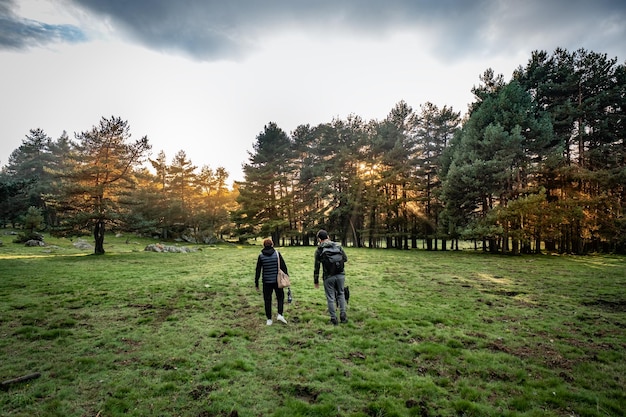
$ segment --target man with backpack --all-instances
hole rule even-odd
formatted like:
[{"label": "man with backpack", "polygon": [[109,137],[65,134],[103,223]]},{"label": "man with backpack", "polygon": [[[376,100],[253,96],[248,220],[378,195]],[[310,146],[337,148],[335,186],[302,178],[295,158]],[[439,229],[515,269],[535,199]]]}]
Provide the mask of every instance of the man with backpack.
[{"label": "man with backpack", "polygon": [[347,323],[346,302],[344,292],[345,277],[344,264],[348,259],[342,247],[337,243],[330,240],[327,231],[321,230],[316,234],[319,244],[315,252],[314,279],[315,288],[319,288],[319,276],[320,266],[322,266],[322,276],[327,303],[330,316],[330,322],[334,325],[338,324],[335,305],[338,300],[340,312],[340,319],[341,323]]}]

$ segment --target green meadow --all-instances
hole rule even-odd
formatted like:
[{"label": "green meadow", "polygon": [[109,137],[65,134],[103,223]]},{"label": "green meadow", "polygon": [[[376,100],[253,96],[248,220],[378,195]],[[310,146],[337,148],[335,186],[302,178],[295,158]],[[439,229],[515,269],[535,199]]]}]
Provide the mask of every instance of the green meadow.
[{"label": "green meadow", "polygon": [[187,246],[198,250],[190,253],[156,253],[143,250],[150,240],[108,236],[105,241],[106,255],[94,256],[91,250],[76,249],[70,240],[47,238],[48,246],[32,248],[12,243],[9,236],[1,236],[0,257],[0,416],[194,416],[254,417],[265,416],[626,416],[626,257],[609,255],[571,256],[497,256],[469,250],[438,252],[348,248],[347,281],[351,291],[347,325],[330,326],[323,291],[313,287],[313,247],[282,247],[292,280],[293,302],[285,307],[288,324],[265,325],[262,296],[254,290],[254,270],[260,245]]}]

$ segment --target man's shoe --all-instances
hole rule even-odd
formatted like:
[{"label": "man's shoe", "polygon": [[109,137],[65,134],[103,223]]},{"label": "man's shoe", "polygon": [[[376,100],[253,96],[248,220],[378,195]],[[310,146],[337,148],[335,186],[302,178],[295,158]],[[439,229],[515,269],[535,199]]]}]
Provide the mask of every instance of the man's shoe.
[{"label": "man's shoe", "polygon": [[270,326],[273,323],[271,319],[268,319],[266,323],[266,325]]},{"label": "man's shoe", "polygon": [[338,322],[336,318],[331,318],[330,321],[331,324],[336,325],[338,324]]},{"label": "man's shoe", "polygon": [[285,318],[281,315],[280,314],[277,316],[277,320],[285,324],[287,324],[287,322]]}]

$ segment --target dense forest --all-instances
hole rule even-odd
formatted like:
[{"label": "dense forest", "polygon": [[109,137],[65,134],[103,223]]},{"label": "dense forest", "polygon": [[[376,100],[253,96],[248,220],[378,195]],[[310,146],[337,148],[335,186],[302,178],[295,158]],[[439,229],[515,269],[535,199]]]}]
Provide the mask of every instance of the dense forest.
[{"label": "dense forest", "polygon": [[40,129],[32,129],[0,172],[0,225],[23,228],[25,239],[45,228],[59,235],[93,234],[97,253],[104,253],[104,233],[120,231],[199,242],[269,236],[282,245],[312,245],[317,229],[324,227],[343,245],[405,249],[424,247],[430,250],[458,249],[459,241],[470,241],[483,250],[511,254],[551,251],[563,253],[626,252],[626,128],[626,66],[602,54],[581,49],[573,52],[558,48],[552,53],[534,51],[525,66],[520,65],[508,82],[488,68],[472,91],[475,99],[464,116],[447,106],[441,108],[427,101],[416,110],[402,100],[395,105],[385,119],[366,121],[355,114],[315,126],[302,124],[289,134],[270,121],[257,136],[244,170],[244,180],[227,187],[228,175],[224,168],[196,167],[182,149],[169,162],[162,151],[153,159],[146,157],[151,147],[147,137],[132,142],[128,122],[116,117],[104,118],[91,130],[53,139]]}]

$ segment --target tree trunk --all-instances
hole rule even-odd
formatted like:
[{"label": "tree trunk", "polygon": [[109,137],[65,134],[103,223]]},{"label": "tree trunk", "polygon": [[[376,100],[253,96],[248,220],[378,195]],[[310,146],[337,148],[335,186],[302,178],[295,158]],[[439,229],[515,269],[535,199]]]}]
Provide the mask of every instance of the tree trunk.
[{"label": "tree trunk", "polygon": [[540,254],[542,253],[541,248],[541,234],[539,230],[537,229],[535,232],[535,254]]},{"label": "tree trunk", "polygon": [[104,220],[100,219],[96,223],[94,229],[94,233],[95,245],[94,254],[99,255],[105,253],[104,246],[104,242],[105,224]]}]

